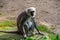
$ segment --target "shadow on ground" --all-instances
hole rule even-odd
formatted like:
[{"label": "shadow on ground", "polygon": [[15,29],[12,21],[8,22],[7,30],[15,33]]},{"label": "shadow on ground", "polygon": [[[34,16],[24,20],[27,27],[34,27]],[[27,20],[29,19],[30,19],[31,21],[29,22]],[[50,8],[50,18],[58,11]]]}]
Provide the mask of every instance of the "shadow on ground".
[{"label": "shadow on ground", "polygon": [[9,33],[10,34],[6,33],[0,33],[0,40],[22,40],[24,38],[22,36],[17,34],[13,34]]}]

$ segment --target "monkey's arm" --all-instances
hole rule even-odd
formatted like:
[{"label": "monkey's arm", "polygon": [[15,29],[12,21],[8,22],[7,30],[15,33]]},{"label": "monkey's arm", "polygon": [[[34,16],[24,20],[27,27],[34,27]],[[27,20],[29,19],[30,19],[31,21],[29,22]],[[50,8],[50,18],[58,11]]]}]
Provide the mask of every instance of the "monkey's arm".
[{"label": "monkey's arm", "polygon": [[38,34],[43,35],[45,34],[40,33],[40,32],[37,26],[35,19],[33,17],[33,22],[34,26],[38,33]]}]

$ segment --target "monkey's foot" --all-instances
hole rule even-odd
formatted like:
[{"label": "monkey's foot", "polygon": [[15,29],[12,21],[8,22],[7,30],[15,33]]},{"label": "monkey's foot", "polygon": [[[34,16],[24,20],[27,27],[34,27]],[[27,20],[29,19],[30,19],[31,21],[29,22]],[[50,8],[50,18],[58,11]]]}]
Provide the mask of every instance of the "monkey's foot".
[{"label": "monkey's foot", "polygon": [[34,34],[28,34],[29,38],[31,36],[34,36]]},{"label": "monkey's foot", "polygon": [[23,36],[25,40],[27,37],[27,35],[25,34]]}]

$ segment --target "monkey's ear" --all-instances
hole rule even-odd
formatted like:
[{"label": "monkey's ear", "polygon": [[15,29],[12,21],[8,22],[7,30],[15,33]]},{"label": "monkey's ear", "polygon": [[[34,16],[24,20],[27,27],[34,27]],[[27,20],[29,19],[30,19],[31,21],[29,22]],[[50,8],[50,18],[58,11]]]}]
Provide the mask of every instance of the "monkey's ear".
[{"label": "monkey's ear", "polygon": [[28,9],[27,12],[29,13],[31,10],[32,9]]}]

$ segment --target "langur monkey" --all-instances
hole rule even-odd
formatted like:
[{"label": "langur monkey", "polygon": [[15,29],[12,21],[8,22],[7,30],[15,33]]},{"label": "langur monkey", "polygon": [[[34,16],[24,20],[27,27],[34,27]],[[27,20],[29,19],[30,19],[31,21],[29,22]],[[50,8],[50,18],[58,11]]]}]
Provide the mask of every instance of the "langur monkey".
[{"label": "langur monkey", "polygon": [[17,23],[18,33],[22,34],[25,39],[27,37],[29,32],[31,32],[33,35],[34,29],[35,28],[39,34],[44,35],[41,33],[40,32],[37,27],[36,21],[35,20],[36,12],[36,8],[32,7],[30,7],[28,8],[18,16],[17,21]]},{"label": "langur monkey", "polygon": [[28,38],[26,37],[30,35],[28,35],[30,31],[31,35],[33,34],[34,30],[34,28],[37,30],[38,34],[43,35],[45,34],[40,33],[40,32],[37,27],[37,25],[35,19],[36,13],[36,9],[34,7],[30,7],[28,8],[19,15],[18,14],[17,21],[17,29],[19,30],[15,31],[0,31],[0,32],[9,33],[14,33],[18,34],[23,35],[24,38]]}]

